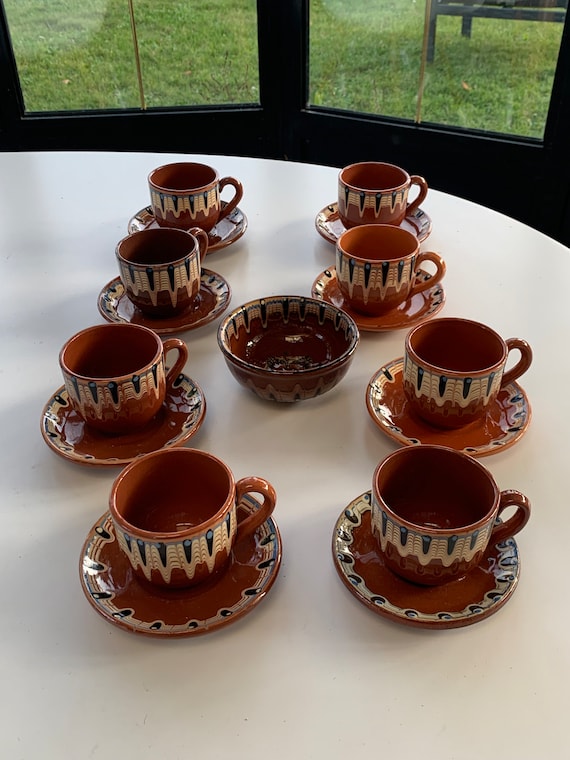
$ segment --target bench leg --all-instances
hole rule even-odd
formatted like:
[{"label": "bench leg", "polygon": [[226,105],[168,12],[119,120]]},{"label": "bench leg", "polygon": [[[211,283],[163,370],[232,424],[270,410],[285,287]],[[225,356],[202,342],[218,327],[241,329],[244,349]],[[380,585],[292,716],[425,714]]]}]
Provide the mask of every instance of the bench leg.
[{"label": "bench leg", "polygon": [[472,29],[472,16],[462,16],[462,21],[461,32],[462,36],[470,38]]}]

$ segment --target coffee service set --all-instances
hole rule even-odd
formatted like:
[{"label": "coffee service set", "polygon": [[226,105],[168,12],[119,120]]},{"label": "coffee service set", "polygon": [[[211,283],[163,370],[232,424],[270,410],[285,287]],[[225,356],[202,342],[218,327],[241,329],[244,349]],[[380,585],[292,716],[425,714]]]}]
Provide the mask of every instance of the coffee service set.
[{"label": "coffee service set", "polygon": [[[378,427],[401,446],[376,466],[370,489],[349,504],[335,523],[332,542],[333,563],[342,582],[367,608],[394,621],[422,628],[454,628],[481,621],[501,608],[517,588],[520,566],[515,536],[530,519],[530,501],[517,490],[501,490],[478,458],[510,447],[523,435],[530,421],[530,405],[517,380],[530,366],[533,352],[524,339],[504,339],[487,325],[467,319],[434,317],[444,304],[443,280],[447,267],[439,254],[419,249],[431,230],[431,220],[420,207],[428,192],[426,180],[389,163],[361,162],[339,171],[337,200],[316,215],[316,231],[335,245],[335,265],[314,281],[310,296],[273,296],[244,303],[221,320],[216,338],[229,370],[236,380],[262,398],[283,403],[307,399],[331,390],[348,371],[362,330],[406,329],[404,356],[379,368],[366,388],[366,408]],[[238,206],[244,191],[239,181],[203,164],[181,162],[156,168],[148,177],[151,204],[128,221],[128,234],[115,247],[119,276],[102,288],[97,304],[106,322],[82,330],[67,340],[58,356],[64,383],[44,406],[41,423],[42,438],[55,453],[78,464],[123,467],[111,488],[108,510],[89,531],[80,556],[80,579],[87,601],[108,621],[129,631],[159,636],[189,636],[216,630],[248,613],[270,591],[281,565],[281,537],[273,516],[277,493],[266,479],[252,475],[236,481],[228,465],[212,454],[184,446],[205,420],[206,401],[202,390],[184,371],[189,349],[179,337],[159,337],[208,324],[226,310],[232,293],[226,280],[201,264],[209,252],[234,243],[247,229],[247,219]],[[226,185],[235,189],[230,202],[220,200]],[[521,355],[514,367],[505,368],[514,349]],[[166,356],[175,357],[168,370]]]}]

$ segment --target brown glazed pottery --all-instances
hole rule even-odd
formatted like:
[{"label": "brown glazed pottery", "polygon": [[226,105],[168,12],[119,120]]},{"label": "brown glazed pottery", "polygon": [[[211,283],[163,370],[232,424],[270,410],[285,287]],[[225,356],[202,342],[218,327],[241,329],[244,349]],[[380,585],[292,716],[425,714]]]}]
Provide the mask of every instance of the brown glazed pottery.
[{"label": "brown glazed pottery", "polygon": [[122,239],[116,246],[116,256],[122,282],[129,298],[143,313],[152,317],[171,317],[189,310],[195,303],[200,289],[201,263],[208,250],[208,236],[201,228],[194,227],[187,231],[173,228],[155,228],[135,232]]},{"label": "brown glazed pottery", "polygon": [[500,543],[490,542],[478,565],[465,576],[441,585],[425,586],[409,582],[391,571],[386,565],[371,529],[371,492],[367,491],[350,502],[337,519],[333,533],[332,547],[333,561],[340,579],[351,594],[370,611],[392,622],[422,629],[439,630],[468,626],[486,619],[501,609],[512,597],[517,587],[520,574],[519,551],[514,537]]},{"label": "brown glazed pottery", "polygon": [[334,306],[319,300],[302,296],[281,295],[258,299],[241,305],[225,317],[218,329],[218,343],[229,369],[238,382],[264,399],[286,402],[312,398],[330,390],[344,377],[352,361],[359,339],[358,328],[352,318]]},{"label": "brown glazed pottery", "polygon": [[506,450],[518,442],[528,429],[532,418],[532,412],[529,400],[523,388],[516,381],[500,388],[496,398],[489,404],[486,414],[469,424],[456,428],[437,427],[425,421],[413,411],[403,391],[403,359],[401,357],[383,365],[371,378],[366,389],[366,405],[373,422],[388,436],[400,445],[435,444],[449,446],[475,457],[484,457]]},{"label": "brown glazed pottery", "polygon": [[[338,214],[346,229],[361,224],[387,224],[400,225],[404,219],[420,206],[427,196],[428,188],[426,180],[418,175],[409,175],[404,169],[392,164],[380,162],[360,162],[344,167],[338,174]],[[416,186],[419,192],[412,201],[408,202],[409,191],[412,186]]]},{"label": "brown glazed pottery", "polygon": [[[272,485],[262,478],[254,476],[245,477],[236,482],[228,466],[213,455],[196,449],[170,448],[148,454],[135,460],[120,473],[111,489],[109,507],[118,543],[139,579],[164,588],[180,588],[193,586],[209,579],[226,567],[234,544],[252,533],[269,518],[275,507],[276,495]],[[237,505],[246,493],[261,494],[262,503],[253,514],[237,516]]]},{"label": "brown glazed pottery", "polygon": [[[455,580],[467,574],[478,565],[489,543],[497,544],[517,534],[526,524],[530,516],[530,503],[524,495],[514,490],[499,490],[491,474],[480,462],[465,454],[444,446],[420,445],[414,447],[398,449],[380,462],[373,475],[371,524],[386,566],[406,580],[423,585],[437,585]],[[495,522],[505,509],[513,507],[516,511],[504,522]]]},{"label": "brown glazed pottery", "polygon": [[[124,324],[103,324],[84,329],[70,338],[61,349],[59,359],[69,403],[88,426],[107,434],[124,434],[143,427],[153,419],[162,408],[167,391],[181,374],[188,357],[188,350],[185,343],[177,338],[170,338],[163,343],[157,334],[143,326]],[[165,367],[165,354],[172,350],[176,350],[179,355],[167,374]]]},{"label": "brown glazed pottery", "polygon": [[[129,632],[161,638],[194,636],[209,633],[232,624],[253,610],[267,595],[278,575],[282,556],[282,544],[278,527],[272,517],[234,545],[226,569],[214,575],[210,580],[186,588],[162,588],[139,578],[135,573],[129,560],[118,544],[111,517],[108,511],[94,524],[87,536],[80,556],[79,569],[82,589],[89,603],[107,622]],[[260,503],[250,494],[246,494],[238,506],[238,520],[258,511]]]},{"label": "brown glazed pottery", "polygon": [[[237,179],[229,176],[220,178],[216,169],[205,164],[190,162],[177,162],[158,167],[149,174],[148,181],[152,210],[158,226],[186,229],[196,226],[208,232],[222,219],[229,216],[243,197],[243,187]],[[234,196],[222,206],[221,193],[227,185],[234,187]]]},{"label": "brown glazed pottery", "polygon": [[[428,251],[420,252],[420,244],[415,235],[397,226],[381,224],[364,224],[341,233],[336,245],[336,273],[338,284],[347,304],[355,311],[374,316],[391,311],[415,295],[431,288],[434,282],[442,281],[446,271],[445,263],[437,253]],[[426,262],[431,262],[436,270],[431,280],[417,277]]]},{"label": "brown glazed pottery", "polygon": [[[458,318],[437,318],[421,324],[409,331],[405,340],[403,389],[410,406],[419,416],[430,424],[446,428],[457,428],[484,417],[500,390],[520,377],[532,363],[532,349],[526,341],[516,338],[504,340],[491,328],[479,322]],[[518,362],[506,372],[505,367],[510,353],[515,348],[521,353]]]}]

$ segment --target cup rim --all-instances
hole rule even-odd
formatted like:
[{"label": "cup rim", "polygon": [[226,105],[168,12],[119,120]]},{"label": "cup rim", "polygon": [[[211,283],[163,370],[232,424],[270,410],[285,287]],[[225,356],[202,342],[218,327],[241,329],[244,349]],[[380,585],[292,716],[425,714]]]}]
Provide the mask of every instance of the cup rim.
[{"label": "cup rim", "polygon": [[[145,269],[151,267],[156,270],[164,269],[174,265],[182,264],[185,260],[193,255],[200,253],[198,240],[189,230],[173,227],[155,227],[146,229],[137,230],[125,236],[116,244],[115,251],[118,260],[126,266],[132,266]],[[185,254],[177,258],[172,258],[167,261],[154,264],[148,264],[132,260],[128,258],[120,251],[120,247],[135,237],[149,237],[149,233],[153,236],[159,236],[165,233],[181,233],[185,235],[189,235],[194,241],[194,245],[192,249]]]},{"label": "cup rim", "polygon": [[[382,192],[389,192],[398,190],[407,186],[411,179],[411,175],[402,167],[392,163],[387,162],[369,161],[363,161],[361,162],[355,162],[340,169],[338,176],[339,182],[351,189],[357,192],[362,191],[369,193]],[[391,170],[395,170],[403,175],[403,181],[390,187],[378,188],[364,188],[351,181],[344,178],[344,174],[356,169],[357,168],[368,167],[372,167],[376,168],[381,167],[388,168]]]},{"label": "cup rim", "polygon": [[294,376],[310,375],[316,372],[321,372],[323,368],[332,369],[345,362],[356,351],[360,338],[359,330],[353,318],[344,311],[327,302],[307,296],[293,295],[273,295],[269,296],[253,299],[236,307],[222,319],[219,325],[217,334],[218,344],[221,351],[225,358],[234,364],[250,371],[259,371],[260,369],[257,365],[232,352],[229,347],[226,335],[229,326],[239,313],[263,301],[267,302],[285,300],[303,301],[316,305],[320,308],[325,307],[326,311],[338,318],[342,317],[351,329],[352,335],[346,348],[335,358],[312,367],[292,370],[281,370],[274,374]]},{"label": "cup rim", "polygon": [[[476,459],[463,452],[453,448],[436,444],[420,444],[415,446],[400,448],[388,455],[378,463],[374,471],[372,482],[372,495],[381,509],[387,513],[392,520],[414,532],[440,538],[458,533],[463,534],[470,533],[480,528],[492,519],[500,504],[500,490],[491,472]],[[492,505],[483,516],[473,522],[449,528],[438,528],[418,524],[406,519],[394,511],[379,494],[378,485],[378,479],[381,471],[390,465],[394,460],[415,457],[418,451],[428,452],[428,450],[441,452],[445,456],[459,459],[468,466],[478,471],[479,475],[490,485],[494,496]]]},{"label": "cup rim", "polygon": [[[424,322],[410,329],[405,338],[405,352],[416,364],[425,366],[432,370],[456,377],[471,377],[475,375],[487,374],[490,372],[499,370],[508,359],[508,346],[499,333],[489,326],[479,321],[458,317],[441,317]],[[497,361],[475,369],[461,370],[444,366],[431,361],[420,356],[412,344],[414,338],[421,332],[431,329],[436,325],[445,323],[466,324],[488,334],[496,340],[501,349],[501,356]]]},{"label": "cup rim", "polygon": [[[359,262],[366,263],[372,262],[376,263],[387,262],[406,261],[420,253],[420,242],[416,236],[410,231],[395,225],[384,223],[366,223],[345,229],[338,237],[336,243],[337,250],[341,255]],[[380,230],[395,237],[400,237],[410,241],[410,245],[414,244],[414,249],[401,255],[393,256],[381,256],[373,258],[368,258],[349,251],[341,245],[345,239],[358,236],[373,230]]]},{"label": "cup rim", "polygon": [[[214,455],[201,449],[182,447],[172,447],[151,452],[135,459],[122,470],[113,482],[109,497],[109,511],[113,520],[119,525],[121,529],[133,536],[146,541],[153,541],[176,542],[183,538],[192,537],[202,534],[208,525],[220,521],[231,509],[231,492],[235,490],[235,479],[232,472],[226,463]],[[185,458],[189,456],[206,458],[216,463],[225,473],[228,479],[228,493],[224,502],[217,511],[210,516],[206,521],[191,527],[176,531],[149,531],[134,525],[126,519],[116,506],[117,493],[126,479],[130,477],[133,471],[145,466],[150,459],[159,459],[173,456],[181,456]]]},{"label": "cup rim", "polygon": [[68,365],[65,357],[74,342],[78,340],[88,333],[118,331],[128,332],[137,331],[142,332],[153,338],[155,342],[156,348],[153,358],[137,369],[138,372],[143,372],[149,367],[160,361],[164,349],[163,344],[159,336],[152,330],[142,325],[137,325],[130,323],[108,323],[90,326],[77,332],[66,340],[59,353],[59,363],[62,371],[68,375],[79,379],[83,381],[95,380],[99,383],[110,381],[120,382],[132,379],[133,373],[125,373],[121,375],[117,375],[99,376],[95,377],[77,372]]},{"label": "cup rim", "polygon": [[[207,164],[199,162],[192,162],[178,161],[164,164],[151,170],[147,177],[148,184],[157,191],[167,194],[186,195],[184,194],[192,195],[200,192],[217,184],[220,178],[217,170],[213,167]],[[186,169],[190,167],[208,170],[212,173],[212,179],[204,184],[191,187],[173,189],[155,178],[158,174],[178,170],[182,167]]]}]

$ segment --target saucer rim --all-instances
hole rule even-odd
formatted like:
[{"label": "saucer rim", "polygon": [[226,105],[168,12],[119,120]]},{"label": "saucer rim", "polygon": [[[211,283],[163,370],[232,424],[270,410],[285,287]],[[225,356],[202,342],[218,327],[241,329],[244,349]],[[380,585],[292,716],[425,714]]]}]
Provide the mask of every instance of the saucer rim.
[{"label": "saucer rim", "polygon": [[[201,267],[201,286],[213,294],[213,289],[208,286],[205,278],[213,278],[225,286],[225,298],[220,300],[220,304],[195,323],[180,324],[179,320],[183,319],[185,314],[164,318],[164,326],[156,324],[157,319],[150,318],[146,319],[144,314],[140,312],[140,320],[135,323],[148,327],[159,335],[169,335],[198,329],[207,325],[219,317],[229,308],[232,298],[232,291],[228,280],[215,271]],[[117,312],[117,307],[113,311],[115,318],[111,316],[108,309],[104,308],[103,303],[107,300],[107,295],[112,289],[118,292],[122,287],[122,293],[114,298],[118,306],[122,298],[130,300],[120,276],[116,276],[107,283],[100,291],[97,297],[97,304],[100,315],[108,322],[113,323],[136,324],[129,320],[121,318]]]},{"label": "saucer rim", "polygon": [[[524,400],[526,415],[524,423],[506,442],[492,445],[496,438],[482,446],[477,447],[466,445],[459,448],[445,438],[447,431],[441,428],[442,441],[430,441],[430,443],[441,443],[441,445],[447,445],[475,458],[480,458],[493,455],[507,450],[517,443],[525,434],[529,428],[532,416],[532,409],[527,395],[523,388],[514,380],[504,388],[512,388],[515,395],[520,394]],[[380,430],[390,438],[401,445],[412,446],[422,444],[420,440],[410,438],[393,430],[391,426],[382,423],[372,406],[371,398],[371,390],[374,383],[380,374],[384,374],[384,370],[403,367],[403,357],[399,357],[383,364],[372,376],[367,383],[365,394],[366,408],[372,420]],[[417,424],[427,431],[433,434],[439,433],[439,429],[423,422],[420,418],[416,418]]]},{"label": "saucer rim", "polygon": [[[344,565],[339,558],[339,542],[343,545],[345,554],[352,541],[352,531],[361,525],[362,515],[371,510],[372,490],[367,490],[349,502],[342,511],[335,522],[332,537],[332,546],[333,564],[342,583],[361,604],[381,617],[401,625],[423,629],[437,630],[462,628],[483,621],[495,614],[510,600],[518,585],[521,571],[521,563],[519,550],[516,539],[512,537],[503,542],[495,544],[491,549],[499,560],[502,555],[515,561],[510,567],[513,577],[502,581],[506,586],[505,590],[487,606],[483,606],[485,599],[481,600],[465,599],[465,609],[455,612],[449,612],[439,609],[431,613],[421,612],[410,607],[403,608],[385,597],[392,610],[384,605],[376,605],[362,593],[362,588],[366,587],[366,578],[361,574],[357,576],[363,583],[354,584],[344,571]],[[354,512],[359,510],[358,523],[351,522],[346,514],[350,509]],[[403,584],[409,584],[411,588],[422,588],[399,578]],[[350,535],[350,540],[341,538],[340,531]],[[461,578],[444,585],[461,584]],[[488,549],[481,562],[487,561]],[[385,573],[393,573],[384,565]],[[474,607],[479,607],[477,611],[469,610]],[[436,615],[448,615],[451,617],[440,617]],[[373,596],[378,596],[380,592],[375,592]],[[488,596],[492,589],[483,595]],[[499,589],[496,581],[495,590]]]},{"label": "saucer rim", "polygon": [[[247,216],[239,206],[235,206],[237,207],[226,217],[222,221],[230,221],[232,216],[241,215],[240,221],[234,224],[234,228],[238,232],[234,236],[228,235],[225,239],[221,239],[220,242],[207,247],[206,257],[211,253],[221,250],[230,246],[239,240],[245,233],[249,224]],[[127,226],[128,235],[141,229],[147,229],[155,218],[152,210],[152,206],[146,205],[130,217]],[[136,225],[134,221],[139,215],[144,213],[153,219],[145,224],[141,221],[142,226]],[[222,208],[227,205],[227,201],[221,200]],[[218,225],[216,223],[210,232],[214,231]]]},{"label": "saucer rim", "polygon": [[[316,215],[314,224],[317,231],[323,239],[332,244],[336,244],[338,238],[331,233],[328,234],[319,223],[319,220],[326,214],[327,210],[330,210],[330,214],[337,213],[338,215],[338,201],[333,202],[325,205]],[[407,214],[405,219],[417,212],[421,212],[427,219],[427,227],[425,233],[421,235],[416,235],[420,243],[423,243],[430,235],[433,229],[433,222],[431,216],[420,206],[411,213],[413,214]]]},{"label": "saucer rim", "polygon": [[[323,276],[330,277],[329,286],[337,280],[336,266],[333,265],[322,271],[314,280],[311,287],[311,297],[322,300],[346,312],[355,322],[359,330],[363,332],[389,332],[397,330],[408,329],[432,318],[444,308],[446,301],[446,294],[442,279],[437,280],[426,270],[420,267],[418,271],[434,280],[430,288],[416,295],[422,296],[425,303],[429,303],[429,296],[438,286],[441,290],[441,302],[434,305],[431,311],[429,306],[425,314],[420,311],[416,317],[411,317],[406,324],[383,326],[379,323],[385,315],[371,316],[360,314],[349,307],[343,298],[343,304],[338,306],[324,296],[324,292],[316,291],[317,284],[323,281]],[[392,313],[400,307],[397,307],[386,314]],[[321,289],[324,291],[327,285]],[[412,299],[408,298],[405,303]]]},{"label": "saucer rim", "polygon": [[[122,467],[149,452],[139,452],[131,457],[111,458],[89,458],[87,453],[80,457],[63,450],[54,444],[53,438],[46,433],[46,418],[52,408],[54,400],[58,397],[67,398],[68,394],[63,384],[53,393],[44,405],[40,419],[40,427],[42,438],[52,452],[69,462],[83,466],[104,468],[111,467]],[[205,419],[207,404],[204,393],[200,385],[185,373],[181,373],[180,377],[193,386],[201,401],[199,414],[193,426],[182,435],[168,441],[158,449],[151,450],[156,451],[183,445],[189,441],[200,429]],[[144,426],[141,431],[141,436],[144,437]],[[74,446],[73,452],[77,451]],[[168,390],[166,395],[168,399]]]},{"label": "saucer rim", "polygon": [[[113,544],[113,548],[117,551],[118,543],[113,528],[109,510],[106,510],[92,526],[83,541],[78,564],[80,584],[84,595],[92,608],[107,622],[131,634],[146,636],[156,638],[185,638],[205,635],[226,627],[241,619],[253,610],[267,595],[277,579],[282,564],[283,546],[280,530],[272,514],[258,527],[252,536],[248,537],[251,541],[262,530],[269,536],[274,535],[272,543],[274,547],[270,556],[274,560],[268,570],[264,585],[258,593],[246,596],[240,608],[227,617],[218,616],[212,623],[193,628],[178,630],[154,630],[149,627],[140,627],[157,621],[154,617],[152,621],[143,621],[139,619],[140,626],[130,624],[126,618],[117,617],[97,603],[87,585],[83,568],[84,560],[92,543],[96,529],[110,522],[112,531],[109,542]],[[250,512],[259,507],[259,503],[249,494],[245,494],[237,507],[243,506]],[[131,582],[140,589],[144,588],[133,574]],[[152,596],[160,595],[160,589],[154,588]],[[231,565],[224,572],[224,576],[231,571]],[[113,569],[110,564],[106,566],[106,572]],[[192,589],[192,593],[196,593],[196,589]]]}]

